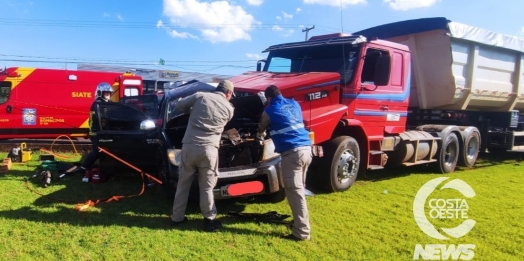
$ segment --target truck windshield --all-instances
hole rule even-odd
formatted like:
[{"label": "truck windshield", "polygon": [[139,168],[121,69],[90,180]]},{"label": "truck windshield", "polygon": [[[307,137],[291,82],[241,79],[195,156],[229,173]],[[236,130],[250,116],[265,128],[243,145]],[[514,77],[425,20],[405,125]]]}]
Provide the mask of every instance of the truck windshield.
[{"label": "truck windshield", "polygon": [[341,74],[346,73],[346,75],[352,78],[353,70],[355,68],[358,55],[358,47],[353,47],[349,44],[341,45],[330,45],[290,48],[270,51],[264,70],[268,72],[289,73],[316,72],[336,72]]}]

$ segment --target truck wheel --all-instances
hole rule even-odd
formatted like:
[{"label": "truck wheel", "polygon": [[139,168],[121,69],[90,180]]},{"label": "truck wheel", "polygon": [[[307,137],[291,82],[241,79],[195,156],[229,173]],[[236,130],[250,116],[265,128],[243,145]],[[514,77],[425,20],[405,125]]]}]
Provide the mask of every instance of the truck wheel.
[{"label": "truck wheel", "polygon": [[474,131],[469,133],[468,134],[465,139],[464,143],[464,147],[460,150],[459,165],[467,167],[473,167],[478,157],[478,156],[480,149],[480,136],[478,132]]},{"label": "truck wheel", "polygon": [[458,139],[455,133],[450,133],[442,140],[442,147],[439,154],[438,162],[441,173],[450,173],[454,171],[458,161],[460,148]]},{"label": "truck wheel", "polygon": [[[320,180],[324,188],[331,192],[339,192],[347,190],[356,180],[359,168],[360,160],[360,154],[358,142],[354,138],[347,136],[341,136],[327,142],[323,145],[324,149],[324,156],[319,167],[319,175],[323,175]],[[329,176],[324,174],[329,173]]]}]

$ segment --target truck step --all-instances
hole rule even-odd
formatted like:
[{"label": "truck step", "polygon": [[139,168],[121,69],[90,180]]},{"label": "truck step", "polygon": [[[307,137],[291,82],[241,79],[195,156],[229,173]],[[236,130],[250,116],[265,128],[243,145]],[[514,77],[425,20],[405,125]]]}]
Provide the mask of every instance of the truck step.
[{"label": "truck step", "polygon": [[405,162],[401,164],[405,166],[410,166],[424,164],[435,162],[437,161],[436,159],[432,159],[430,160],[420,160],[415,163],[409,162]]},{"label": "truck step", "polygon": [[385,153],[382,151],[375,150],[371,150],[370,153],[372,155],[380,155]]},{"label": "truck step", "polygon": [[370,164],[369,169],[374,170],[384,169],[384,167],[379,165],[371,165]]}]

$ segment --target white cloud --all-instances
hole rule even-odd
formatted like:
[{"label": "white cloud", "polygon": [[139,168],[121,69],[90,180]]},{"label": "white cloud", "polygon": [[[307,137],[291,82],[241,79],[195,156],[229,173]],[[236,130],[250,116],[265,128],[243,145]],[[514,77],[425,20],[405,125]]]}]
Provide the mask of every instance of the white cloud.
[{"label": "white cloud", "polygon": [[272,28],[273,31],[278,32],[282,35],[286,37],[287,37],[291,36],[294,32],[294,30],[290,29],[286,30],[283,28],[277,25],[274,25]]},{"label": "white cloud", "polygon": [[164,25],[163,21],[159,20],[156,25],[157,28],[161,28],[166,30],[166,31],[171,37],[176,38],[181,38],[185,39],[187,38],[198,39],[198,37],[186,32],[179,32],[173,29],[174,30],[172,30]]},{"label": "white cloud", "polygon": [[278,20],[282,20],[282,17],[280,16],[276,16],[277,21]]},{"label": "white cloud", "polygon": [[[201,2],[198,0],[164,0],[163,9],[163,14],[170,18],[170,22],[173,26],[182,27],[186,27],[190,30],[198,30],[204,39],[213,43],[220,42],[231,42],[239,40],[251,40],[251,36],[247,33],[251,30],[253,25],[258,23],[253,16],[245,11],[241,6],[235,5],[227,1]],[[183,33],[177,31],[177,35]]]},{"label": "white cloud", "polygon": [[296,11],[296,13],[298,13],[302,11],[302,9],[301,8],[297,8]]},{"label": "white cloud", "polygon": [[185,32],[177,32],[176,30],[172,30],[168,33],[174,38],[181,38],[185,39],[188,38],[197,39],[199,38],[189,33]]},{"label": "white cloud", "polygon": [[442,0],[382,0],[385,2],[383,3],[388,3],[389,7],[395,10],[405,11],[407,10],[419,8],[428,7],[433,5]]},{"label": "white cloud", "polygon": [[292,19],[293,17],[293,15],[291,14],[285,13],[287,12],[282,11],[282,12],[284,19]]},{"label": "white cloud", "polygon": [[260,6],[263,2],[263,0],[247,0],[247,2],[249,5]]},{"label": "white cloud", "polygon": [[117,14],[117,18],[121,21],[123,21],[124,20],[122,16],[119,14]]},{"label": "white cloud", "polygon": [[[336,7],[340,7],[341,3],[342,5],[343,6],[360,4],[366,4],[367,2],[367,0],[303,0],[304,4],[315,4],[332,6]],[[417,0],[413,0],[415,1]]]},{"label": "white cloud", "polygon": [[283,36],[287,37],[291,36],[294,32],[294,30],[290,29],[288,30],[286,30],[283,35]]},{"label": "white cloud", "polygon": [[259,54],[250,53],[246,53],[246,55],[249,59],[250,58],[258,60],[262,59],[262,56]]}]

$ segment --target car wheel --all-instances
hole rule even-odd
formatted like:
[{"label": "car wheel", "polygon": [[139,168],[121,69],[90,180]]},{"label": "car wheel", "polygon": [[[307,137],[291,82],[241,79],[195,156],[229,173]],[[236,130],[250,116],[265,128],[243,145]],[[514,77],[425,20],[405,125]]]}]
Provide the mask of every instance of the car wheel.
[{"label": "car wheel", "polygon": [[175,194],[176,184],[171,178],[169,174],[169,168],[167,160],[165,156],[162,152],[162,149],[158,148],[156,155],[156,163],[157,171],[156,176],[162,181],[164,189],[165,189],[168,199],[174,198]]},{"label": "car wheel", "polygon": [[277,192],[275,192],[267,195],[268,200],[272,203],[277,203],[282,202],[286,197],[285,190],[286,189],[282,188]]}]

